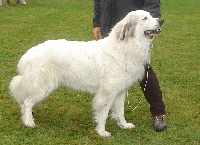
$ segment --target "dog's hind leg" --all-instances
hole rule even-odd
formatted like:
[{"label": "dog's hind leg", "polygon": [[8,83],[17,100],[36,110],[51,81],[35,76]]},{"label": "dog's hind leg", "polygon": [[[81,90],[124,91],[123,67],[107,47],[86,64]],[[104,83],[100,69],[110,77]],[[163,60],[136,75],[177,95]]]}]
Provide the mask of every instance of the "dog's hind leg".
[{"label": "dog's hind leg", "polygon": [[21,113],[22,117],[21,118],[23,122],[26,126],[34,128],[36,126],[34,122],[34,119],[32,113],[32,109],[36,103],[37,104],[39,102],[40,102],[46,98],[50,93],[52,91],[48,91],[44,89],[45,90],[41,90],[37,92],[39,93],[34,93],[29,96],[23,103],[23,104],[20,105],[21,109]]},{"label": "dog's hind leg", "polygon": [[111,108],[112,114],[112,118],[116,120],[118,125],[119,125],[120,128],[125,129],[131,129],[135,127],[132,123],[127,123],[124,116],[124,109],[125,95],[127,94],[123,93],[125,94],[118,95],[115,99],[113,104]]},{"label": "dog's hind leg", "polygon": [[94,112],[94,118],[97,124],[96,130],[99,135],[104,137],[108,137],[111,136],[111,133],[107,132],[105,129],[106,120],[108,116],[109,111],[112,105],[115,98],[115,96],[110,94],[108,96],[108,93],[104,93],[107,91],[103,90],[105,91],[98,91],[100,92],[96,94],[94,98],[92,103]]},{"label": "dog's hind leg", "polygon": [[33,103],[31,98],[30,97],[26,99],[23,104],[20,105],[21,109],[21,113],[22,115],[21,119],[24,124],[25,125],[31,127],[35,128],[33,127],[35,127],[34,119],[32,113],[32,109],[35,104]]}]

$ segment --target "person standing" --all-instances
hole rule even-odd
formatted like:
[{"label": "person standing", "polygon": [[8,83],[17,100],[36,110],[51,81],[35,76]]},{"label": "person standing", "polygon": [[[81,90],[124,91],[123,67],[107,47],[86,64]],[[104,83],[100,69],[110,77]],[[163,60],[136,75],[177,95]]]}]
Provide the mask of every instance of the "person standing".
[{"label": "person standing", "polygon": [[[127,15],[130,11],[139,10],[143,10],[147,11],[155,18],[159,18],[161,17],[160,10],[160,0],[94,0],[94,10],[93,27],[94,25],[93,33],[96,40],[98,40],[107,36],[114,25]],[[148,63],[145,67],[145,74],[143,79],[140,83],[140,86],[144,94],[145,98],[150,105],[150,111],[154,120],[154,128],[156,132],[160,132],[165,130],[167,127],[166,118],[165,113],[166,115],[165,107],[164,103],[162,99],[162,93],[160,89],[159,82],[157,78],[155,73],[152,68]]]}]

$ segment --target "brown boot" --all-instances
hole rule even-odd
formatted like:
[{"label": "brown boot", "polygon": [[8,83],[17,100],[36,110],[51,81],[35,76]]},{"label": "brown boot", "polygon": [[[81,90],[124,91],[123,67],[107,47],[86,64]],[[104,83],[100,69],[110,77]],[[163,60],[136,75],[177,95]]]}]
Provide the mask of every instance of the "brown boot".
[{"label": "brown boot", "polygon": [[167,125],[165,115],[158,115],[160,116],[155,116],[154,119],[154,128],[156,132],[160,132],[165,130],[166,128],[167,130]]}]

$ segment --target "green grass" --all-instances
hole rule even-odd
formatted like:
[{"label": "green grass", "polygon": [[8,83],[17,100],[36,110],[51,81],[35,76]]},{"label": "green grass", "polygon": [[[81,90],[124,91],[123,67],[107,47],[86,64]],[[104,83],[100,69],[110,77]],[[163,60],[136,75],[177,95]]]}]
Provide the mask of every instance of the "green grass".
[{"label": "green grass", "polygon": [[153,131],[153,121],[149,112],[149,106],[143,98],[140,105],[136,110],[132,110],[138,103],[142,94],[137,84],[130,89],[128,99],[130,102],[130,108],[126,102],[126,116],[127,120],[135,124],[136,128],[128,131],[119,129],[114,120],[108,119],[106,129],[111,132],[113,136],[109,138],[103,138],[98,136],[94,130],[95,126],[93,122],[92,113],[91,102],[93,95],[77,92],[63,88],[61,88],[52,93],[49,98],[34,107],[34,116],[37,127],[33,129],[24,127],[20,120],[20,113],[19,108],[10,95],[8,90],[8,86],[11,79],[16,73],[16,66],[20,58],[28,49],[37,44],[49,39],[88,40],[93,40],[92,30],[93,4],[93,0],[61,0],[57,1],[49,0],[36,1],[36,0],[27,1],[27,5],[19,7],[15,6],[15,2],[11,1],[11,7],[0,6],[0,82],[1,86],[0,97],[0,144],[4,145],[17,144],[35,144],[39,145],[50,144],[108,144],[112,145],[125,144],[145,144],[149,145],[174,144],[180,145],[185,144],[189,145],[196,144],[200,144],[199,136],[200,132],[199,126],[200,120],[200,108],[199,87],[200,77],[199,73],[200,67],[200,59],[199,48],[200,32],[199,25],[200,23],[199,10],[200,0],[170,0],[162,1],[162,17],[166,20],[161,34],[155,38],[154,46],[151,63],[159,78],[167,111],[168,130],[161,133],[157,133]]}]

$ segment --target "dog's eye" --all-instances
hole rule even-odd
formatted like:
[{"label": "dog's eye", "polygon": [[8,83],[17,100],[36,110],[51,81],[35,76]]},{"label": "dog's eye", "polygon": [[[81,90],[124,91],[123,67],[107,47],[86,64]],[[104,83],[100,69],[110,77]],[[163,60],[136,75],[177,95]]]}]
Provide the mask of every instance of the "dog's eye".
[{"label": "dog's eye", "polygon": [[147,17],[145,17],[141,20],[147,20]]}]

